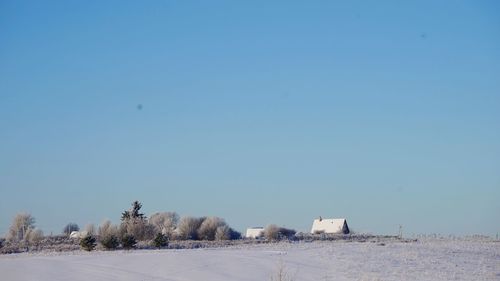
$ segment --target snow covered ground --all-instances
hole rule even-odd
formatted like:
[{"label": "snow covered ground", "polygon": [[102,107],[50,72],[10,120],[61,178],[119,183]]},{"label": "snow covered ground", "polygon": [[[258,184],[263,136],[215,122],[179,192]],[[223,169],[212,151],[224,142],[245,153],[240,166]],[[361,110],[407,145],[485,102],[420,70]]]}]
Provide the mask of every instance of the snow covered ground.
[{"label": "snow covered ground", "polygon": [[436,240],[408,243],[388,242],[384,245],[368,242],[343,242],[286,243],[236,246],[227,248],[178,250],[138,250],[134,251],[45,253],[5,255],[0,256],[0,280],[12,281],[23,280],[51,281],[56,280],[121,280],[145,281],[152,280],[201,280],[205,281],[242,280],[268,280],[279,271],[280,266],[294,280],[487,280],[500,280],[500,243],[489,241],[445,241]]}]

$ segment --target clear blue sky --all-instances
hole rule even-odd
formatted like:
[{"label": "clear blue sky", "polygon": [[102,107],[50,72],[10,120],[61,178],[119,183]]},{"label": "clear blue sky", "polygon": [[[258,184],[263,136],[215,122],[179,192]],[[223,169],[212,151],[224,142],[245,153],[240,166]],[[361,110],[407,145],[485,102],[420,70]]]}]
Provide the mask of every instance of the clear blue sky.
[{"label": "clear blue sky", "polygon": [[0,8],[0,233],[4,233],[16,212],[31,211],[43,231],[58,233],[67,222],[99,223],[106,218],[118,223],[121,212],[134,200],[141,201],[147,214],[157,211],[176,211],[181,215],[216,215],[224,218],[237,229],[274,223],[308,231],[314,217],[346,217],[354,231],[394,234],[402,223],[405,233],[481,234],[494,235],[500,231],[500,21],[500,4],[496,1],[275,1],[120,1],[0,1]]}]

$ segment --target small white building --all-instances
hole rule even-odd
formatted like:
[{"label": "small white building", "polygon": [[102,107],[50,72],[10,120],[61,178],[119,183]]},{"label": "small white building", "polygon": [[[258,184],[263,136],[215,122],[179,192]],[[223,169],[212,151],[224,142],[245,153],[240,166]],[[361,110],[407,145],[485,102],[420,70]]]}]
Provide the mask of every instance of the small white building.
[{"label": "small white building", "polygon": [[247,228],[245,237],[248,238],[259,238],[263,236],[264,228],[262,227],[250,227],[252,228]]},{"label": "small white building", "polygon": [[323,219],[320,217],[319,219],[315,219],[312,226],[311,233],[313,234],[317,233],[336,234],[348,234],[350,231],[348,227],[346,219],[342,218],[338,219]]},{"label": "small white building", "polygon": [[73,231],[71,232],[69,237],[71,238],[78,239],[85,238],[83,237],[87,236],[88,232],[86,231]]}]

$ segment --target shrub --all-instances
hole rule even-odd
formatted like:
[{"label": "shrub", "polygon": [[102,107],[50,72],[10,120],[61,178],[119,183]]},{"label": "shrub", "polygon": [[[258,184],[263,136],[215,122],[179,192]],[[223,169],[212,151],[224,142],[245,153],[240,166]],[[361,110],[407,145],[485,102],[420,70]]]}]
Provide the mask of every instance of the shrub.
[{"label": "shrub", "polygon": [[180,221],[177,229],[179,238],[183,240],[198,240],[198,230],[205,219],[204,217],[199,218],[193,217],[183,217]]},{"label": "shrub", "polygon": [[0,248],[3,248],[5,241],[5,239],[4,238],[0,238]]},{"label": "shrub", "polygon": [[98,229],[98,233],[99,237],[116,236],[118,236],[119,232],[118,227],[113,225],[112,224],[109,220],[107,220],[102,223],[101,224]]},{"label": "shrub", "polygon": [[153,239],[153,244],[155,247],[161,249],[159,248],[167,247],[168,245],[168,237],[160,232],[156,234],[156,236],[154,240]]},{"label": "shrub", "polygon": [[296,232],[294,229],[292,229],[281,227],[279,232],[280,236],[280,239],[294,239]]},{"label": "shrub", "polygon": [[154,238],[155,232],[155,227],[147,222],[146,220],[135,219],[131,219],[126,222],[123,222],[120,227],[121,227],[121,233],[124,234],[128,234],[134,236],[137,240],[141,241],[150,240]]},{"label": "shrub", "polygon": [[68,236],[70,235],[72,231],[78,231],[80,230],[79,226],[75,223],[68,223],[63,229],[62,233]]},{"label": "shrub", "polygon": [[161,213],[155,213],[151,215],[149,219],[149,223],[153,225],[155,228],[155,232],[160,232],[163,234],[167,235],[168,237],[172,237],[175,229],[177,226],[179,219],[179,217],[177,213],[173,212],[163,212]]},{"label": "shrub", "polygon": [[215,236],[215,240],[221,241],[222,240],[232,240],[239,239],[241,238],[241,234],[233,229],[226,225],[222,226],[219,226],[216,231]]},{"label": "shrub", "polygon": [[264,229],[263,234],[263,236],[268,240],[279,240],[279,228],[277,225],[271,224],[273,225],[269,225]]},{"label": "shrub", "polygon": [[119,244],[119,240],[117,236],[113,235],[107,235],[103,237],[102,237],[100,241],[100,242],[105,249],[110,250],[118,248]]},{"label": "shrub", "polygon": [[119,244],[118,234],[119,235],[118,227],[113,225],[112,224],[109,220],[107,220],[102,223],[101,224],[98,229],[98,233],[101,245],[105,248],[105,249],[110,250],[118,248]]},{"label": "shrub", "polygon": [[126,249],[131,249],[136,247],[137,242],[134,236],[129,234],[125,234],[122,238],[121,240],[123,248]]},{"label": "shrub", "polygon": [[0,254],[6,254],[21,253],[22,251],[19,247],[19,245],[10,243],[5,243],[3,247],[1,248],[0,249]]},{"label": "shrub", "polygon": [[263,234],[264,236],[267,240],[274,240],[291,239],[293,238],[296,232],[295,230],[282,227],[277,227],[279,226],[273,224],[266,227]]},{"label": "shrub", "polygon": [[29,245],[33,245],[38,246],[43,239],[44,238],[43,231],[39,229],[30,229],[26,235],[26,240]]},{"label": "shrub", "polygon": [[96,246],[96,241],[95,237],[89,234],[88,235],[81,239],[80,241],[80,245],[82,249],[88,251],[92,251]]},{"label": "shrub", "polygon": [[231,240],[235,240],[240,239],[242,238],[242,234],[239,232],[231,228],[230,229],[231,236]]},{"label": "shrub", "polygon": [[35,227],[35,218],[30,215],[31,214],[25,213],[18,213],[14,218],[8,232],[6,237],[8,242],[19,242],[25,240],[26,236],[29,231]]},{"label": "shrub", "polygon": [[217,228],[215,235],[215,240],[219,240],[217,241],[224,240],[230,240],[231,238],[231,232],[230,228],[226,225],[227,226],[221,226]]},{"label": "shrub", "polygon": [[199,225],[198,234],[198,238],[201,240],[215,240],[216,232],[219,227],[227,226],[226,222],[222,219],[217,217],[209,217],[205,219],[204,219],[200,226]]}]

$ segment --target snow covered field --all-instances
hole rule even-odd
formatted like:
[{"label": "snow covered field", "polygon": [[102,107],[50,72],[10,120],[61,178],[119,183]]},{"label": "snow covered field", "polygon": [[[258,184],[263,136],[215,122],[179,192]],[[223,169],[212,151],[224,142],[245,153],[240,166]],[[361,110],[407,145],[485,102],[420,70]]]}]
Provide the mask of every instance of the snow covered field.
[{"label": "snow covered field", "polygon": [[227,248],[178,250],[138,250],[134,251],[45,253],[4,255],[0,256],[0,279],[8,281],[27,280],[51,281],[56,280],[121,280],[145,281],[150,280],[201,280],[205,281],[242,280],[270,280],[278,271],[280,267],[294,280],[482,280],[500,280],[500,242],[435,240],[409,243],[389,242],[385,244],[366,242],[342,242],[285,243],[237,246]]}]

